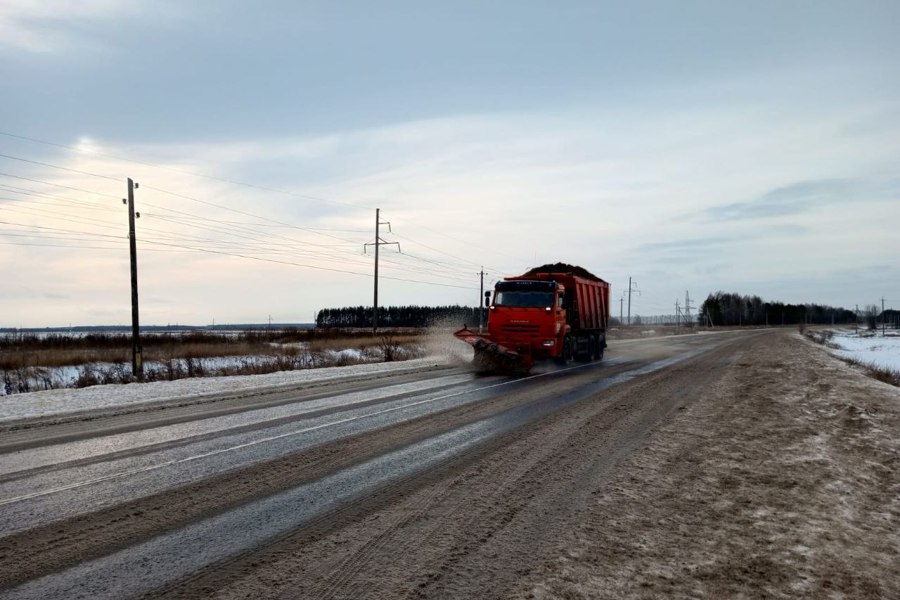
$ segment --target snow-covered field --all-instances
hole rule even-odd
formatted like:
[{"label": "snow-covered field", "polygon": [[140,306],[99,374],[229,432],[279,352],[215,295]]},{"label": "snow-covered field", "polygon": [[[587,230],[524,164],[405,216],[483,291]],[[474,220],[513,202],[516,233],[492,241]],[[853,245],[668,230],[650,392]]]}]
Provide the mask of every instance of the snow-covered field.
[{"label": "snow-covered field", "polygon": [[882,337],[881,332],[862,331],[858,333],[852,330],[836,330],[828,342],[839,347],[834,353],[843,358],[852,359],[867,365],[900,371],[900,336],[897,331],[887,331],[888,336]]},{"label": "snow-covered field", "polygon": [[60,414],[169,399],[190,399],[210,395],[268,388],[284,387],[356,376],[372,376],[389,372],[394,373],[416,369],[439,363],[442,359],[424,358],[399,362],[375,363],[280,372],[261,375],[195,378],[145,383],[99,385],[80,389],[59,389],[0,396],[0,422],[33,417]]}]

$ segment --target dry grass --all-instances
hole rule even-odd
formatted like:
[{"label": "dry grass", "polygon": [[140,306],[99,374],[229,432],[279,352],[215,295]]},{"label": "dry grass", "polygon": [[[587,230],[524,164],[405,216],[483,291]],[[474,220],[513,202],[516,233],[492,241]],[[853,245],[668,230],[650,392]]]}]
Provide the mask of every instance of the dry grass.
[{"label": "dry grass", "polygon": [[841,358],[846,362],[862,369],[868,376],[885,383],[900,387],[900,371],[867,363],[849,358]]},{"label": "dry grass", "polygon": [[[406,329],[373,335],[370,330],[302,330],[243,332],[237,336],[220,334],[148,335],[142,338],[145,381],[153,381],[212,376],[249,375],[312,368],[404,360],[424,355],[424,332]],[[0,387],[7,394],[74,386],[79,387],[101,384],[126,383],[131,380],[131,341],[129,336],[119,334],[75,337],[57,336],[19,336],[0,339]],[[74,381],[64,379],[59,369],[76,366],[78,374]]]},{"label": "dry grass", "polygon": [[[364,350],[389,344],[408,346],[421,343],[423,332],[406,329],[375,336],[369,331],[325,329],[327,330],[292,330],[256,332],[243,332],[237,336],[205,333],[146,335],[142,337],[143,357],[145,361],[244,356],[276,356],[294,353],[299,348],[315,353],[353,349]],[[125,334],[101,335],[76,337],[56,335],[41,338],[34,336],[0,339],[0,370],[28,368],[77,366],[99,362],[131,362],[131,338]]]}]

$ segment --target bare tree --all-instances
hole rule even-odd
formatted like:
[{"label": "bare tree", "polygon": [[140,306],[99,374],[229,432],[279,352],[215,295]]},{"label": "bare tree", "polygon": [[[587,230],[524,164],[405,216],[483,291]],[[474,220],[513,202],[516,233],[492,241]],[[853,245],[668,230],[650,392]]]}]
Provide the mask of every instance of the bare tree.
[{"label": "bare tree", "polygon": [[874,330],[876,327],[877,318],[880,312],[879,307],[873,304],[871,305],[866,305],[863,309],[862,314],[863,320],[868,329]]}]

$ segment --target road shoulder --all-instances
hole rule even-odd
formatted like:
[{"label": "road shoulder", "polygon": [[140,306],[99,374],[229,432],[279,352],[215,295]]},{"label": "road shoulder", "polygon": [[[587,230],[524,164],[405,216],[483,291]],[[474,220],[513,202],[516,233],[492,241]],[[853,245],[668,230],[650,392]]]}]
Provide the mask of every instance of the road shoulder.
[{"label": "road shoulder", "polygon": [[567,537],[517,589],[516,598],[605,597],[811,597],[900,598],[900,578],[895,570],[900,558],[900,389],[868,379],[793,333],[785,332],[752,340],[722,379],[655,433],[645,447],[628,458],[613,479],[596,490],[594,503]]}]

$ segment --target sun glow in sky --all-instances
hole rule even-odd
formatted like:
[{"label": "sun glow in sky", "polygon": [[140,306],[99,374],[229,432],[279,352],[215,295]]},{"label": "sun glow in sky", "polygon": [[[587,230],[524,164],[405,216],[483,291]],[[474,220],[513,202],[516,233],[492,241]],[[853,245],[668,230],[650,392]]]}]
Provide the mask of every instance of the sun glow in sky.
[{"label": "sun glow in sky", "polygon": [[895,2],[748,3],[695,2],[458,2],[258,2],[32,2],[0,0],[0,193],[0,328],[130,322],[126,177],[140,182],[136,197],[142,323],[309,322],[319,308],[370,304],[372,284],[375,208],[381,208],[384,240],[401,245],[382,248],[381,304],[476,304],[482,265],[489,283],[541,263],[561,261],[582,265],[612,283],[615,307],[631,276],[642,292],[632,303],[637,315],[669,314],[687,290],[698,301],[717,289],[759,295],[766,299],[851,307],[879,302],[900,308],[900,42],[895,30],[900,8]]}]

